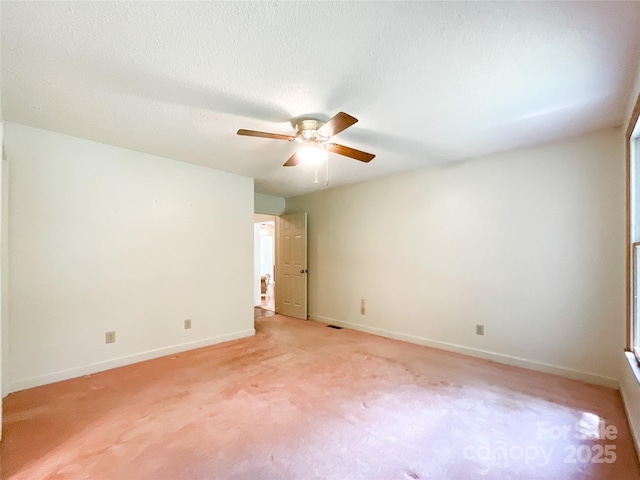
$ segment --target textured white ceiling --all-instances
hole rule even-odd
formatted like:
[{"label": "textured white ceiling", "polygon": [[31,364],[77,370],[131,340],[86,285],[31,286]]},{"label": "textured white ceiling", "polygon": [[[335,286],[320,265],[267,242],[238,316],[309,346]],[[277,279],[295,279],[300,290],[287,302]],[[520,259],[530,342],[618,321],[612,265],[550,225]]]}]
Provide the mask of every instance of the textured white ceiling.
[{"label": "textured white ceiling", "polygon": [[117,2],[2,2],[2,116],[7,120],[254,177],[257,192],[286,196],[325,188],[322,181],[315,186],[311,166],[281,167],[296,146],[288,142],[235,136],[239,128],[291,134],[293,118],[309,115],[324,120],[343,110],[361,121],[336,137],[334,141],[378,155],[369,165],[330,153],[331,186],[356,182],[397,171],[457,160],[621,124],[640,50],[640,2],[468,2]]}]

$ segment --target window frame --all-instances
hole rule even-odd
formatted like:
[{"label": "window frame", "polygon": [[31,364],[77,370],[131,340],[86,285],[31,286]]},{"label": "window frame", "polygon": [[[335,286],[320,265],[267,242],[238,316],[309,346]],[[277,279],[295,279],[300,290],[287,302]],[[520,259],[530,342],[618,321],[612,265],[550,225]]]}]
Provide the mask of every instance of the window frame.
[{"label": "window frame", "polygon": [[[627,335],[626,350],[632,352],[640,365],[640,331],[640,325],[635,310],[635,296],[640,294],[640,292],[636,292],[636,275],[640,273],[636,271],[636,256],[640,254],[640,241],[633,243],[634,229],[633,218],[634,208],[632,203],[635,199],[632,187],[640,187],[640,175],[635,176],[636,172],[640,166],[640,140],[632,137],[640,116],[640,94],[639,94],[633,109],[627,128],[625,137],[626,149],[626,220],[627,234],[626,247],[627,299]],[[633,148],[633,142],[638,142],[637,148]],[[632,158],[632,148],[636,158]]]},{"label": "window frame", "polygon": [[631,267],[632,285],[632,296],[631,294],[632,303],[629,334],[629,343],[630,349],[636,358],[639,364],[640,362],[640,345],[637,344],[637,340],[639,336],[637,331],[640,326],[638,322],[637,308],[638,304],[637,300],[640,294],[638,287],[638,263],[640,259],[640,241],[631,243],[632,253],[632,263]]}]

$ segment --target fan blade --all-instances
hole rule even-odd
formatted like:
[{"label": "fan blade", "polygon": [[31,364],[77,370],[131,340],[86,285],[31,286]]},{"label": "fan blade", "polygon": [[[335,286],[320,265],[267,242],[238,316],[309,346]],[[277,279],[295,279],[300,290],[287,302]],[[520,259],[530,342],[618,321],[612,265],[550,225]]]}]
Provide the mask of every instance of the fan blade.
[{"label": "fan blade", "polygon": [[339,133],[349,127],[358,122],[358,119],[347,114],[343,112],[340,112],[332,118],[319,129],[317,133],[322,137],[329,138]]},{"label": "fan blade", "polygon": [[265,138],[292,141],[296,138],[294,136],[278,134],[257,131],[241,129],[236,133],[239,135]]},{"label": "fan blade", "polygon": [[338,144],[333,144],[327,148],[329,151],[364,162],[370,162],[375,156],[375,155]]},{"label": "fan blade", "polygon": [[300,161],[299,157],[297,157],[297,151],[282,165],[286,167],[292,166],[296,166]]}]

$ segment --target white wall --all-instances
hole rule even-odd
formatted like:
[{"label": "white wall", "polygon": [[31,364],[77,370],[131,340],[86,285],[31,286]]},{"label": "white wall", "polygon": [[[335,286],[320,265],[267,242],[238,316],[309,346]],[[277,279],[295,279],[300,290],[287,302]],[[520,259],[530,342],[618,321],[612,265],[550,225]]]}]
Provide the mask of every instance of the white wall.
[{"label": "white wall", "polygon": [[2,395],[5,396],[9,393],[8,386],[8,354],[9,350],[8,339],[8,324],[9,320],[8,309],[8,194],[9,190],[8,185],[8,173],[9,169],[8,161],[3,159],[2,164],[2,194],[0,198],[1,206],[1,218],[0,251],[0,269],[1,287],[0,292],[1,300],[0,304],[1,320],[1,347],[2,353],[1,357]]},{"label": "white wall", "polygon": [[254,254],[253,291],[253,304],[256,308],[261,306],[261,290],[260,267],[261,248],[260,233],[260,224],[255,222],[253,227],[254,235]]},{"label": "white wall", "polygon": [[[4,171],[5,162],[2,159],[3,137],[3,124],[0,120],[0,441],[3,433],[2,399],[7,393],[5,387],[5,379],[3,372],[5,365],[4,359],[8,351],[4,346],[6,339],[4,330],[7,319],[4,306],[6,302],[5,295],[5,277],[4,272],[6,265],[6,257],[4,253],[6,246],[6,231],[4,221],[5,216],[3,215],[5,204],[4,200],[6,193]],[[0,119],[1,117],[1,107],[0,109]]]},{"label": "white wall", "polygon": [[[253,334],[252,290],[253,280],[253,179],[10,123],[5,123],[5,144],[9,167],[9,389],[13,391],[161,355]],[[105,344],[105,331],[116,330],[116,344]],[[183,330],[183,319],[192,318],[192,330]]]},{"label": "white wall", "polygon": [[266,224],[260,226],[260,275],[270,275],[270,283],[274,276],[275,250],[275,226],[272,224]]},{"label": "white wall", "polygon": [[279,216],[285,212],[285,198],[256,193],[254,195],[254,209],[255,213]]},{"label": "white wall", "polygon": [[[2,174],[2,179],[0,179],[0,274],[0,440],[2,439],[3,429],[3,419],[2,415],[3,407],[3,399],[8,393],[5,387],[6,377],[3,376],[6,365],[5,358],[8,352],[5,346],[6,339],[5,324],[8,320],[5,314],[5,310],[6,296],[5,298],[6,282],[4,273],[6,267],[5,244],[6,234],[4,212],[5,206],[3,200],[6,194],[5,181],[3,173],[5,169],[2,159],[3,135],[3,120],[1,100],[2,96],[0,92],[0,174]],[[0,16],[0,38],[2,38],[1,31],[1,13]],[[1,51],[1,39],[0,41],[0,53]],[[1,60],[0,62],[0,71],[1,69]]]},{"label": "white wall", "polygon": [[[306,210],[309,214],[309,305],[312,318],[398,338],[615,386],[620,375],[619,358],[624,339],[625,201],[625,171],[620,129],[613,129],[546,145],[502,153],[462,163],[408,172],[365,183],[287,199],[287,213]],[[475,324],[485,324],[485,336],[475,336]],[[360,299],[366,299],[366,316],[360,315]]]}]

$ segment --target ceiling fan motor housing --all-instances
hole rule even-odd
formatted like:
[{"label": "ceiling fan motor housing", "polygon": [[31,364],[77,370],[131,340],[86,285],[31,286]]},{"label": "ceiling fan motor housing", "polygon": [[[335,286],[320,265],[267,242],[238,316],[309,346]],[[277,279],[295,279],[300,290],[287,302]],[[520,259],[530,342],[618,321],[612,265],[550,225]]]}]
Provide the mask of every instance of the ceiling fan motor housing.
[{"label": "ceiling fan motor housing", "polygon": [[296,126],[296,136],[295,140],[298,142],[309,143],[314,143],[318,145],[322,145],[328,141],[328,137],[321,136],[317,131],[325,124],[317,120],[310,119],[306,119],[298,122]]}]

